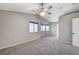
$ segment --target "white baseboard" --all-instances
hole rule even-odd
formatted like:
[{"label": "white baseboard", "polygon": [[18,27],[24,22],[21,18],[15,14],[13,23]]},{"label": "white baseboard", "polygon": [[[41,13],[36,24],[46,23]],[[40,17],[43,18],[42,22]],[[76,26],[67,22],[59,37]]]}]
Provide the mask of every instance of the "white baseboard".
[{"label": "white baseboard", "polygon": [[38,39],[32,39],[34,40],[25,41],[27,42],[22,42],[15,44],[14,44],[7,46],[1,47],[0,50],[3,49],[7,48],[18,45],[25,43],[32,42],[30,41],[36,40]]},{"label": "white baseboard", "polygon": [[72,43],[64,41],[60,41],[59,39],[59,42],[61,42],[72,45]]}]

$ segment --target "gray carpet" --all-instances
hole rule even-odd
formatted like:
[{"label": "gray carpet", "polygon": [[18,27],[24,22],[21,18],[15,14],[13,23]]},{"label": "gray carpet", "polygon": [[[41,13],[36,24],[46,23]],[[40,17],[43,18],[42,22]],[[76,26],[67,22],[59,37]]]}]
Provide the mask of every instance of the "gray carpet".
[{"label": "gray carpet", "polygon": [[36,40],[26,43],[18,45],[4,49],[0,50],[0,54],[3,55],[75,55],[79,54],[79,48],[65,43],[60,42],[54,37],[47,37],[45,38],[44,38]]}]

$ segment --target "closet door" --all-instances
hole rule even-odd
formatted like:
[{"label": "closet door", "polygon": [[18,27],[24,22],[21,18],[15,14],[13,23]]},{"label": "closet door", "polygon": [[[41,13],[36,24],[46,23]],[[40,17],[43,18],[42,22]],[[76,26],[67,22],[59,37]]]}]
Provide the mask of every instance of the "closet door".
[{"label": "closet door", "polygon": [[76,18],[72,19],[72,44],[75,46],[79,47],[79,18]]}]

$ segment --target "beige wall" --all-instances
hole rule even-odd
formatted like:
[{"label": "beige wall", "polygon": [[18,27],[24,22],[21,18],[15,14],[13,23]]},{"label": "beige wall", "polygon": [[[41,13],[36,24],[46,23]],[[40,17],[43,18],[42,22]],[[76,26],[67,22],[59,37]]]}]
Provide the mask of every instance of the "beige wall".
[{"label": "beige wall", "polygon": [[75,12],[77,13],[74,13],[62,16],[59,18],[59,40],[64,42],[71,43],[72,43],[72,19],[78,17],[79,17],[79,12]]},{"label": "beige wall", "polygon": [[3,48],[15,45],[27,42],[37,39],[41,38],[39,37],[41,36],[39,35],[44,36],[50,33],[51,32],[44,33],[46,32],[40,32],[40,31],[37,33],[29,33],[29,21],[39,22],[45,24],[49,24],[49,22],[45,20],[45,19],[38,15],[27,14],[19,13],[12,12],[6,11],[0,11],[0,49]]}]

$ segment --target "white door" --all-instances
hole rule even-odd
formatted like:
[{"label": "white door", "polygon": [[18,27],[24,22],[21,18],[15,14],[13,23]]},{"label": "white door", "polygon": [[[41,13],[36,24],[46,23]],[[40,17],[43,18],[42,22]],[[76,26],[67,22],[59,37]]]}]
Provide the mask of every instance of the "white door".
[{"label": "white door", "polygon": [[79,47],[79,18],[76,18],[72,19],[72,44],[75,46]]}]

